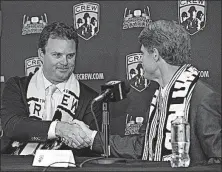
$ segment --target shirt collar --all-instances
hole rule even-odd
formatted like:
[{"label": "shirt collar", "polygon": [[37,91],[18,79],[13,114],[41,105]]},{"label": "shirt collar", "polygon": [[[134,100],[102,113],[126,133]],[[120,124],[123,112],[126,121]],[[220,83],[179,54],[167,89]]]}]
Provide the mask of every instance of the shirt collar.
[{"label": "shirt collar", "polygon": [[57,87],[60,91],[61,92],[63,92],[64,88],[65,90],[65,85],[67,81],[65,81],[56,85]]},{"label": "shirt collar", "polygon": [[44,74],[43,73],[43,78],[44,82],[45,90],[50,86],[53,84],[48,80],[45,78]]},{"label": "shirt collar", "polygon": [[[45,90],[50,86],[53,84],[48,80],[46,78],[43,73],[43,70],[42,72],[43,79],[44,83],[44,86]],[[64,82],[56,84],[56,86],[60,92],[64,92],[63,91],[65,87],[65,85],[67,81],[64,81]]]}]

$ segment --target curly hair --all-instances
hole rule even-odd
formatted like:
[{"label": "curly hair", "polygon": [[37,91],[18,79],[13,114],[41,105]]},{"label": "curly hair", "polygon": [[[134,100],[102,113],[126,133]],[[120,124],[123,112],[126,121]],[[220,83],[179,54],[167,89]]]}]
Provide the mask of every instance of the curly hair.
[{"label": "curly hair", "polygon": [[38,48],[41,48],[43,53],[45,54],[45,48],[49,38],[58,38],[63,39],[74,40],[76,45],[76,51],[78,47],[78,37],[77,32],[74,28],[73,26],[67,26],[66,24],[59,22],[55,22],[49,25],[45,26],[40,35],[38,43]]},{"label": "curly hair", "polygon": [[153,48],[157,49],[161,57],[169,64],[179,66],[187,63],[191,60],[190,57],[191,50],[190,37],[188,33],[183,27],[183,26],[174,21],[160,20],[157,21],[149,23],[149,25],[142,30],[138,38],[140,43],[146,48],[149,53],[153,53]]}]

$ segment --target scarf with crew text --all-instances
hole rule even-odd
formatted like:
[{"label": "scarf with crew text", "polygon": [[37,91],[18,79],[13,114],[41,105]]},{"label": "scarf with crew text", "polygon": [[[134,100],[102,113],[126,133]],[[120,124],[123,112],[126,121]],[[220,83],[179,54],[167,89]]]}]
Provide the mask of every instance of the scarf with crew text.
[{"label": "scarf with crew text", "polygon": [[[56,108],[52,121],[56,120],[69,122],[75,119],[75,113],[78,106],[80,93],[80,86],[78,81],[72,73],[65,85],[60,102]],[[29,83],[27,93],[27,100],[29,107],[29,117],[38,120],[44,120],[45,110],[45,98],[46,96],[44,82],[42,66],[32,77]],[[39,149],[45,149],[49,150],[58,149],[64,144],[57,138],[55,139],[48,140],[44,143],[41,143],[33,141],[31,142],[25,142],[13,141],[9,150],[9,153],[13,155],[33,155]]]},{"label": "scarf with crew text", "polygon": [[190,100],[192,95],[192,92],[199,77],[199,72],[196,68],[189,64],[185,64],[179,68],[170,81],[166,87],[164,96],[161,95],[161,87],[156,90],[151,103],[150,108],[147,124],[145,138],[144,148],[142,158],[142,160],[157,161],[169,161],[171,158],[172,152],[171,141],[170,143],[171,135],[171,123],[176,117],[177,110],[178,111],[184,110],[184,116],[187,121],[189,116],[188,116],[190,104]]},{"label": "scarf with crew text", "polygon": [[[29,107],[29,117],[30,117],[42,120],[43,118],[45,107],[45,96],[46,98],[44,83],[42,68],[40,68],[32,77],[28,86],[27,95],[27,100]],[[62,93],[63,94],[59,104],[56,109],[54,115],[56,115],[56,112],[60,111],[60,115],[59,120],[68,122],[72,120],[73,120],[78,105],[80,92],[80,88],[78,80],[75,78],[74,74],[71,74],[65,85],[65,87]]]}]

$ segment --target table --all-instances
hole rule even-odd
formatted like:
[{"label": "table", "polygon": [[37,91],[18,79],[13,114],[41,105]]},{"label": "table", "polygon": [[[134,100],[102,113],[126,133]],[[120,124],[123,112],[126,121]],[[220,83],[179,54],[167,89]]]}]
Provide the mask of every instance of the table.
[{"label": "table", "polygon": [[[151,171],[156,172],[170,172],[174,171],[181,172],[221,172],[222,170],[221,171],[222,164],[204,165],[199,165],[186,168],[171,168],[169,162],[151,162],[139,160],[125,159],[126,162],[117,163],[113,164],[106,164],[104,165],[100,164],[88,163],[84,164],[82,168],[78,167],[60,168],[51,167],[46,170],[48,171],[61,171],[59,172],[66,171],[119,171],[117,172],[124,171],[138,172],[142,171],[151,172]],[[45,168],[47,167],[33,167],[32,164],[34,157],[30,155],[28,156],[19,156],[2,154],[1,157],[1,169],[0,171],[27,171],[43,171],[47,169]],[[75,159],[77,166],[82,162],[88,158],[86,157],[75,157]]]}]

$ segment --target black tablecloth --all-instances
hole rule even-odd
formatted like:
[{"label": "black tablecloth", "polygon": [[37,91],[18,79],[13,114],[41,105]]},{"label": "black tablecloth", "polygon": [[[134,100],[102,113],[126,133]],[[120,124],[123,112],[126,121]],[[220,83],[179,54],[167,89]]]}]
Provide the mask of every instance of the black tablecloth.
[{"label": "black tablecloth", "polygon": [[[53,167],[47,168],[47,171],[131,171],[135,172],[144,171],[148,172],[152,171],[159,172],[163,172],[174,171],[183,172],[187,171],[191,172],[221,172],[221,164],[205,165],[199,165],[186,168],[171,168],[169,162],[150,162],[146,161],[138,160],[125,159],[124,162],[119,162],[112,164],[98,164],[94,162],[88,162],[84,164],[81,168],[79,166],[83,161],[89,159],[89,157],[75,157],[75,159],[77,167],[60,168],[56,167],[58,168]],[[1,171],[27,171],[25,172],[34,171],[42,171],[46,170],[46,167],[33,167],[32,164],[34,157],[32,156],[23,156],[3,155],[2,153],[1,158]]]}]

